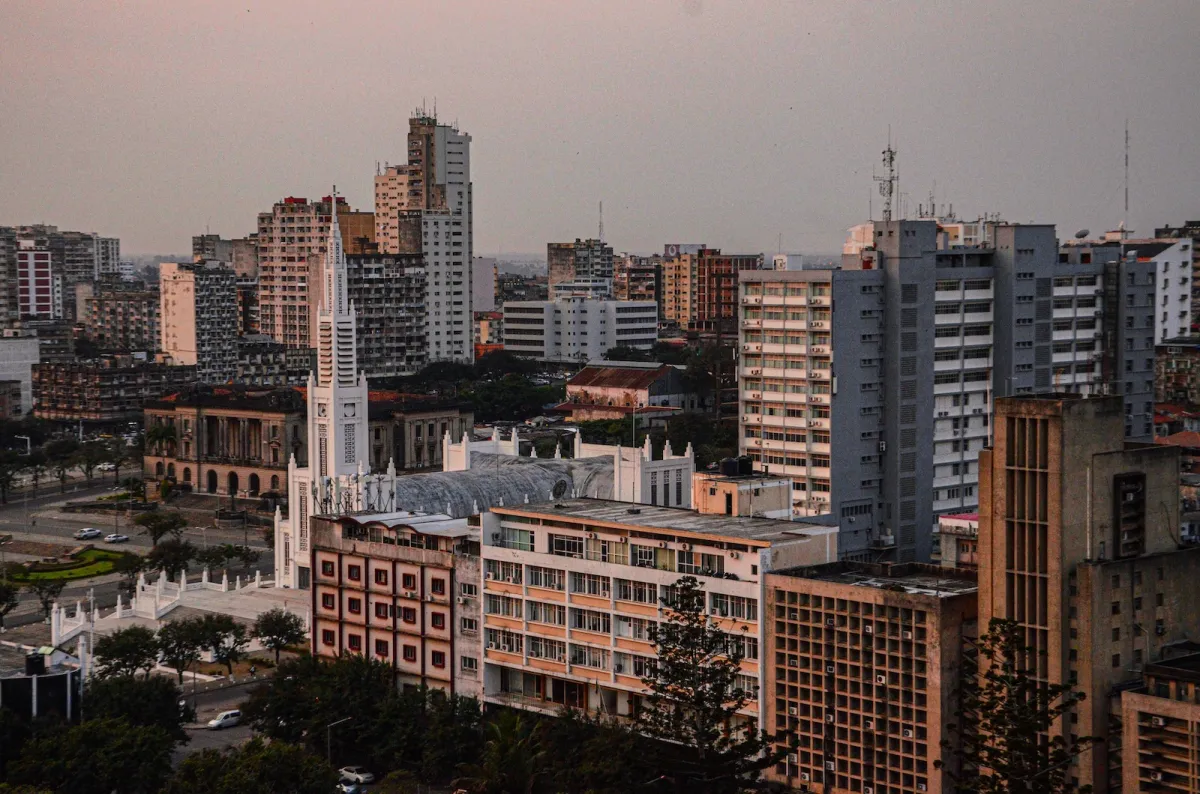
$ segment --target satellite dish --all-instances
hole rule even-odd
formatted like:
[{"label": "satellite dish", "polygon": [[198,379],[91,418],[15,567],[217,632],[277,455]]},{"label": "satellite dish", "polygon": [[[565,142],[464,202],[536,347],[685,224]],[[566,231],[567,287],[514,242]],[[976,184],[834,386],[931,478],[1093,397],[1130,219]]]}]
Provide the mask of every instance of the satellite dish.
[{"label": "satellite dish", "polygon": [[1090,233],[1088,229],[1082,229],[1075,234],[1075,239],[1085,239]]}]

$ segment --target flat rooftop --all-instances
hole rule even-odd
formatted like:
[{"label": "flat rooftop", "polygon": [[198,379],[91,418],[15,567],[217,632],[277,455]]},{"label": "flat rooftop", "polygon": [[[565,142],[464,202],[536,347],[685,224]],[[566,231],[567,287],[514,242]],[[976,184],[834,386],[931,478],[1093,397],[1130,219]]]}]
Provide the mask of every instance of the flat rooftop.
[{"label": "flat rooftop", "polygon": [[1159,660],[1146,665],[1145,673],[1149,675],[1155,675],[1166,678],[1173,678],[1194,681],[1200,681],[1200,653],[1193,653],[1172,658]]},{"label": "flat rooftop", "polygon": [[821,565],[801,567],[772,572],[781,575],[858,587],[903,591],[909,594],[936,597],[948,597],[976,592],[978,588],[977,575],[972,571],[945,568],[921,563],[871,563],[838,562]]},{"label": "flat rooftop", "polygon": [[480,530],[468,526],[467,518],[455,518],[442,514],[431,514],[403,511],[382,513],[361,513],[336,516],[319,516],[340,523],[355,523],[359,525],[380,524],[390,529],[404,528],[426,535],[449,537],[478,536]]},{"label": "flat rooftop", "polygon": [[837,533],[838,527],[773,519],[704,514],[688,509],[596,499],[576,498],[537,506],[495,507],[492,512],[501,513],[544,516],[550,518],[572,517],[582,521],[710,535],[762,542],[767,544]]}]

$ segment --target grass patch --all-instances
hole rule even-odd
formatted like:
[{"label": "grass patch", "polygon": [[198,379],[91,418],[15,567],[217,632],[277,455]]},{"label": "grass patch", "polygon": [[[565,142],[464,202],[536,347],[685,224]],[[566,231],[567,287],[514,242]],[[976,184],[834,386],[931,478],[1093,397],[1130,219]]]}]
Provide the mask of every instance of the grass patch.
[{"label": "grass patch", "polygon": [[90,549],[78,554],[70,563],[46,564],[36,564],[28,569],[19,567],[9,572],[11,580],[21,583],[53,580],[70,581],[111,573],[114,569],[117,561],[128,553],[96,549]]}]

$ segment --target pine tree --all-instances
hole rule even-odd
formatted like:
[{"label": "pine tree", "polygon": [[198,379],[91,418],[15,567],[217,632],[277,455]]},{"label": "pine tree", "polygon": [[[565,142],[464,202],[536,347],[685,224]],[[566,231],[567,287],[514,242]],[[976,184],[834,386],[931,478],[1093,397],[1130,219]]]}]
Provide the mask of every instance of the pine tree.
[{"label": "pine tree", "polygon": [[680,791],[720,794],[754,788],[759,783],[761,771],[777,763],[790,748],[771,748],[783,739],[759,730],[756,720],[737,713],[756,697],[738,684],[744,652],[741,643],[732,640],[708,615],[705,593],[697,579],[687,575],[676,582],[663,602],[668,611],[668,620],[651,630],[651,641],[656,644],[658,659],[652,672],[642,679],[649,692],[638,718],[639,729],[645,734],[669,744],[660,765],[664,778]]},{"label": "pine tree", "polygon": [[1070,765],[1073,758],[1087,753],[1099,738],[1087,736],[1073,740],[1051,733],[1058,722],[1068,720],[1072,711],[1086,696],[1065,684],[1050,684],[1037,680],[1037,652],[1024,644],[1023,628],[1013,620],[993,619],[984,635],[974,643],[978,653],[965,658],[958,689],[959,705],[954,714],[956,721],[947,726],[950,737],[941,744],[951,763],[937,762],[962,794],[1086,794],[1092,787],[1071,784]]}]

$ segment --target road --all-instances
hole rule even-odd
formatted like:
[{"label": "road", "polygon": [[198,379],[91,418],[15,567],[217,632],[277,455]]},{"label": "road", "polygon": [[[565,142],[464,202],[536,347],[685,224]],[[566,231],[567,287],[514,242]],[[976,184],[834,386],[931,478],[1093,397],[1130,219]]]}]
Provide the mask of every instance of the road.
[{"label": "road", "polygon": [[[178,747],[173,753],[173,762],[177,764],[187,756],[206,749],[222,750],[243,744],[251,738],[253,731],[245,724],[217,731],[207,730],[206,723],[220,712],[236,708],[248,697],[253,685],[246,684],[208,692],[199,693],[196,697],[196,723],[186,726],[190,740],[188,744]],[[189,695],[184,684],[185,695]]]}]

